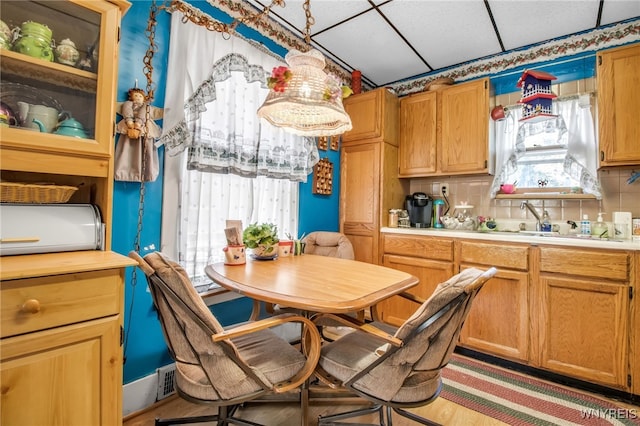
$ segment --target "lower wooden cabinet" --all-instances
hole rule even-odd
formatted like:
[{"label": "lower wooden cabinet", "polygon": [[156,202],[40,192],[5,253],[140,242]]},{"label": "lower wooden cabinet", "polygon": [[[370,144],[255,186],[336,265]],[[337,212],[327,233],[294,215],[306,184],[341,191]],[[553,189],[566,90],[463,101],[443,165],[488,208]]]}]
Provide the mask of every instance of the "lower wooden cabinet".
[{"label": "lower wooden cabinet", "polygon": [[529,327],[529,294],[528,273],[499,269],[496,275],[485,284],[475,300],[461,333],[460,342],[463,346],[518,361],[527,361],[529,357],[530,332]]},{"label": "lower wooden cabinet", "polygon": [[637,252],[633,260],[634,281],[634,288],[632,296],[631,311],[630,342],[630,348],[629,355],[631,368],[632,384],[632,393],[640,396],[640,293],[640,256]]},{"label": "lower wooden cabinet", "polygon": [[484,285],[474,301],[461,333],[460,342],[463,346],[519,361],[529,361],[530,323],[529,247],[521,245],[501,245],[471,241],[460,241],[458,246],[461,269],[474,266],[483,269],[494,266],[499,269],[497,274]]},{"label": "lower wooden cabinet", "polygon": [[0,377],[2,393],[2,406],[1,423],[8,425],[45,425],[49,424],[72,425],[121,425],[121,388],[122,360],[120,344],[120,317],[115,316],[73,325],[2,339],[2,356],[0,368]]},{"label": "lower wooden cabinet", "polygon": [[[424,299],[429,298],[439,283],[446,281],[454,274],[453,255],[453,240],[447,239],[428,238],[417,236],[405,236],[384,234],[382,238],[382,244],[384,252],[383,265],[409,273],[420,279],[418,286],[408,292]],[[401,297],[395,296],[377,305],[376,309],[380,319],[391,324],[400,325],[417,309],[416,303]]]},{"label": "lower wooden cabinet", "polygon": [[112,426],[122,424],[122,340],[124,268],[136,264],[132,259],[115,253],[102,251],[74,252],[0,257],[0,398],[1,410],[0,423],[4,425],[91,425]]},{"label": "lower wooden cabinet", "polygon": [[[405,256],[385,255],[383,258],[383,265],[411,274],[417,277],[420,281],[419,285],[408,292],[425,299],[431,295],[439,283],[443,282],[450,278],[453,274],[453,263]],[[417,308],[416,303],[401,297],[395,296],[380,303],[377,307],[379,318],[385,322],[398,326],[402,324]]]},{"label": "lower wooden cabinet", "polygon": [[611,252],[540,247],[540,308],[537,322],[540,339],[540,363],[543,368],[588,381],[624,389],[629,385],[629,360],[630,286],[629,277],[632,254],[624,251]]},{"label": "lower wooden cabinet", "polygon": [[[419,235],[383,233],[383,265],[411,273],[421,280],[414,292],[424,298],[432,293],[436,285],[463,269],[471,267],[485,268],[496,266],[498,273],[486,283],[476,298],[461,333],[459,344],[464,347],[577,379],[640,395],[640,298],[636,295],[640,278],[640,253],[627,250],[612,250],[510,243]],[[403,321],[413,311],[401,298],[392,298],[378,306],[383,320],[396,324]]]}]

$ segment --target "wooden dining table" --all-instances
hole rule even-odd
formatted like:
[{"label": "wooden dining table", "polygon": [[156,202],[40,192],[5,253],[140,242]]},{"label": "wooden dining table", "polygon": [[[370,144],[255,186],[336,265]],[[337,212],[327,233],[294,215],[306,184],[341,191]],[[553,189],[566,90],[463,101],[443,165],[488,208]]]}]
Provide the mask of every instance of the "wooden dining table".
[{"label": "wooden dining table", "polygon": [[305,254],[305,255],[284,257],[273,260],[255,260],[248,257],[246,265],[228,265],[221,263],[208,265],[205,269],[206,274],[216,283],[226,289],[242,294],[255,300],[277,304],[310,312],[331,313],[346,313],[355,312],[368,308],[389,297],[401,293],[418,284],[418,279],[410,274],[390,268],[359,261],[323,256]]},{"label": "wooden dining table", "polygon": [[[401,293],[417,285],[419,281],[416,277],[404,272],[378,265],[357,261],[324,256],[305,254],[306,255],[284,257],[273,260],[257,260],[248,258],[245,265],[227,265],[223,263],[217,263],[206,266],[205,272],[213,281],[228,290],[236,292],[255,300],[298,309],[307,313],[350,313],[364,310],[387,298]],[[308,421],[309,387],[307,383],[301,391],[302,425],[306,425]]]}]

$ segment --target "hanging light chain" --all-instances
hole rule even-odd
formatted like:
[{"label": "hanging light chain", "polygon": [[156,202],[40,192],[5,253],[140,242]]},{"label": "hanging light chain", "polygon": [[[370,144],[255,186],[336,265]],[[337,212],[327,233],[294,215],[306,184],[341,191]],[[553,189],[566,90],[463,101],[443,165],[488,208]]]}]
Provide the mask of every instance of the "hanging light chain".
[{"label": "hanging light chain", "polygon": [[[258,22],[267,17],[273,6],[279,6],[283,8],[286,7],[285,0],[272,0],[270,4],[264,7],[261,13],[246,16],[241,18],[237,18],[232,22],[231,27],[232,30],[236,30],[235,29],[239,23],[247,24],[250,23],[254,24]],[[244,8],[239,11],[244,11]]]},{"label": "hanging light chain", "polygon": [[310,34],[311,26],[315,25],[315,20],[311,13],[310,6],[310,0],[305,0],[304,5],[303,3],[303,8],[305,12],[306,20],[305,37],[305,41],[308,49],[310,49],[310,40],[311,42]]},{"label": "hanging light chain", "polygon": [[233,32],[234,32],[239,24],[256,24],[268,15],[273,6],[285,7],[285,0],[272,0],[271,3],[263,8],[262,12],[254,14],[249,13],[239,5],[234,11],[244,15],[235,19],[229,24],[220,22],[212,19],[200,12],[199,10],[184,2],[179,0],[173,0],[167,8],[170,12],[176,10],[183,13],[183,23],[190,21],[196,25],[204,27],[208,30],[218,32],[228,37]]}]

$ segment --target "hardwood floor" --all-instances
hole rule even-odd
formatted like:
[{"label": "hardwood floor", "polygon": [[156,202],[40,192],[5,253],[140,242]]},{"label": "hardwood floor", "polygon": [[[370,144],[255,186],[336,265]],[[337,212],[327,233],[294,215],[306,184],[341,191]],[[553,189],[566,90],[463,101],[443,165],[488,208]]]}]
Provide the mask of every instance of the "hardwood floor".
[{"label": "hardwood floor", "polygon": [[[500,421],[471,410],[440,397],[429,405],[408,410],[443,425],[450,426],[501,426],[507,424]],[[177,418],[182,417],[215,414],[216,408],[191,403],[173,395],[140,412],[131,414],[123,419],[123,426],[153,426],[156,418]],[[283,402],[275,401],[270,403],[260,402],[249,403],[238,412],[238,416],[244,419],[271,426],[301,426],[301,411],[299,402]],[[356,398],[341,399],[326,399],[318,398],[311,400],[308,421],[308,426],[317,426],[317,416],[349,411],[367,406],[365,402],[359,405],[361,400]],[[393,415],[393,426],[416,426],[415,422],[398,415]],[[357,421],[379,425],[377,413],[348,420],[352,422]],[[623,403],[616,401],[618,405],[632,409],[638,409],[637,405]],[[590,393],[593,397],[608,400],[601,395]],[[550,382],[557,386],[571,388],[557,383]],[[205,425],[200,423],[195,425]]]},{"label": "hardwood floor", "polygon": [[[506,425],[504,423],[450,402],[443,398],[439,398],[430,405],[410,410],[422,416],[447,426],[491,426]],[[160,418],[205,415],[215,413],[215,409],[208,407],[187,402],[176,396],[171,396],[142,413],[129,416],[124,419],[123,426],[152,426],[156,417]],[[272,403],[251,403],[239,410],[239,417],[271,426],[299,426],[301,423],[299,403],[279,402]],[[317,416],[324,415],[365,407],[365,404],[357,406],[324,402],[312,402],[308,420],[310,426],[317,425]],[[394,414],[393,421],[394,426],[416,426],[415,422]],[[361,422],[375,423],[377,419],[377,414],[356,418]],[[204,425],[199,423],[194,425]]]}]

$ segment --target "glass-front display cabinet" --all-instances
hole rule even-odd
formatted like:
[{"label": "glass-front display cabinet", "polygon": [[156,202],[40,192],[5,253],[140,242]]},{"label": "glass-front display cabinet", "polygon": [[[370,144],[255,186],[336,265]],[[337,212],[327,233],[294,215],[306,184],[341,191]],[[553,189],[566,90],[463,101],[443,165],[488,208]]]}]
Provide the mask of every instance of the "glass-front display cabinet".
[{"label": "glass-front display cabinet", "polygon": [[[120,22],[130,3],[118,0],[20,1],[0,0],[0,216],[7,203],[27,204],[22,211],[30,210],[31,204],[90,204],[99,208],[104,229],[103,249],[2,255],[0,261],[0,378],[2,384],[0,425],[91,425],[110,426],[122,424],[122,355],[124,278],[125,267],[133,265],[129,258],[111,251],[111,231],[115,108]],[[19,227],[30,231],[32,216],[24,214]],[[0,245],[18,242],[5,234],[0,236]],[[28,234],[24,242],[40,241],[38,235]],[[37,216],[47,226],[47,217]]]},{"label": "glass-front display cabinet", "polygon": [[107,250],[110,245],[110,227],[113,181],[111,164],[114,150],[115,100],[117,81],[118,49],[121,17],[131,4],[124,0],[14,1],[3,0],[0,4],[0,140],[2,202],[43,202],[29,198],[29,187],[15,187],[24,184],[33,186],[41,183],[75,188],[52,202],[90,203],[99,206],[107,231]]}]

